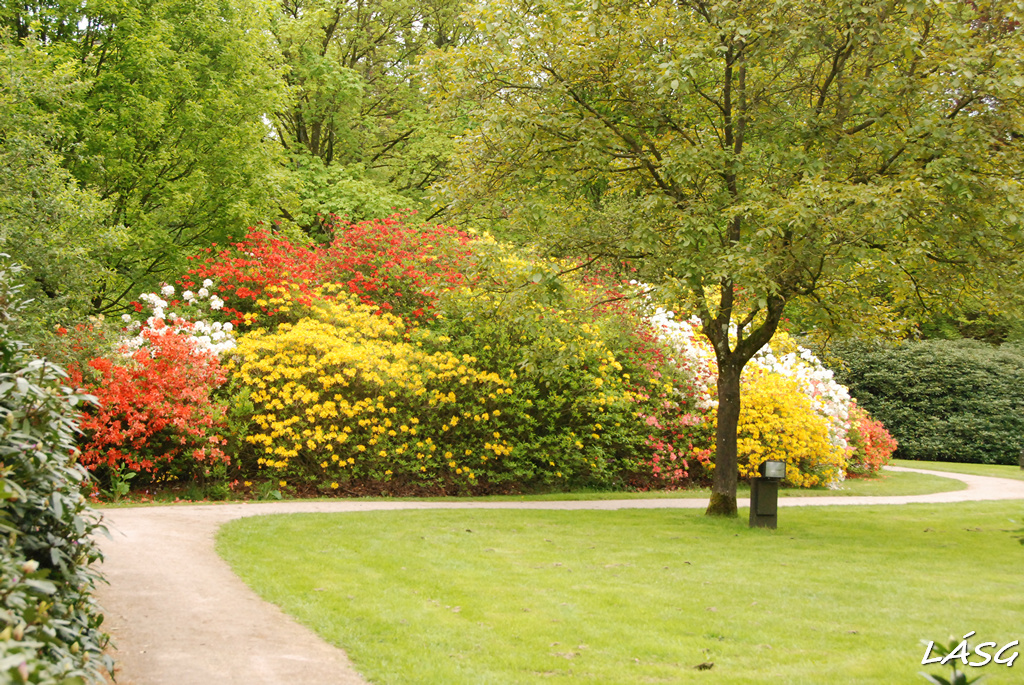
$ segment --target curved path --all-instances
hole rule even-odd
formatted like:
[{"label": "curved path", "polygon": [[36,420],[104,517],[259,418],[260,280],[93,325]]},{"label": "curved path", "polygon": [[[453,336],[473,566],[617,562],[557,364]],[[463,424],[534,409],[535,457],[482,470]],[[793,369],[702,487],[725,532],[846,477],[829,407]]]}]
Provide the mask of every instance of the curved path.
[{"label": "curved path", "polygon": [[[305,685],[345,685],[365,683],[341,649],[332,646],[270,604],[259,599],[214,552],[215,531],[227,521],[246,516],[282,513],[428,509],[549,509],[706,508],[707,499],[625,500],[517,502],[413,502],[305,501],[109,509],[103,513],[112,538],[99,538],[106,557],[101,569],[108,582],[96,592],[106,614],[106,627],[115,639],[118,685],[244,685],[298,683]],[[780,506],[802,506],[933,503],[1024,498],[1024,481],[890,467],[894,470],[912,471],[961,480],[969,486],[965,490],[912,496],[867,497],[861,496],[781,497]],[[749,506],[748,500],[739,500],[739,507]]]}]

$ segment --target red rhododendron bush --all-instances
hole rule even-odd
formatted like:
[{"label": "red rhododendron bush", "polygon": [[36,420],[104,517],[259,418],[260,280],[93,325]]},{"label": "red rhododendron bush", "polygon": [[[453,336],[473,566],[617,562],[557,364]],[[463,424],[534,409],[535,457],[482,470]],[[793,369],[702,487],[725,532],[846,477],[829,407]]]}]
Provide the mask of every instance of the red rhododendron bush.
[{"label": "red rhododendron bush", "polygon": [[[80,364],[77,377],[102,405],[86,417],[82,462],[116,478],[128,469],[151,481],[187,483],[217,475],[237,489],[263,493],[284,488],[300,494],[487,494],[583,488],[630,489],[681,487],[707,481],[712,467],[715,406],[715,364],[689,323],[650,305],[642,285],[627,280],[628,264],[603,274],[531,255],[487,237],[472,237],[448,227],[414,225],[399,216],[355,224],[339,222],[329,244],[297,245],[265,227],[252,228],[243,240],[206,250],[178,282],[139,297],[135,314],[127,314],[116,350]],[[744,418],[745,474],[790,443],[762,431],[815,436],[821,447],[789,455],[792,485],[836,485],[846,474],[875,472],[895,447],[883,428],[859,410],[823,367],[789,339],[780,339],[758,360],[748,382],[764,396]]]},{"label": "red rhododendron bush", "polygon": [[245,239],[223,249],[207,249],[180,284],[188,290],[209,279],[216,283],[216,294],[226,302],[224,313],[234,316],[235,325],[250,322],[256,313],[262,314],[261,325],[271,323],[276,314],[288,319],[288,311],[272,301],[268,287],[277,292],[293,291],[307,304],[315,288],[328,284],[340,285],[342,291],[355,295],[363,303],[406,319],[419,320],[434,308],[438,291],[464,284],[466,263],[470,255],[468,235],[444,226],[409,226],[399,214],[386,219],[355,224],[339,222],[334,225],[335,238],[328,245],[296,245],[263,227],[251,229]]}]

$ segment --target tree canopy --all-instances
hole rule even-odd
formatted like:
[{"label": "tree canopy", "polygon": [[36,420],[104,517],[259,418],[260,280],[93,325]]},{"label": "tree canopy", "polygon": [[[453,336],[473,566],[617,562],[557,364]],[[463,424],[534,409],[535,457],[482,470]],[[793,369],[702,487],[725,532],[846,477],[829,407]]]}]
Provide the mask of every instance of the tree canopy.
[{"label": "tree canopy", "polygon": [[291,98],[273,116],[276,135],[287,155],[287,193],[280,198],[280,212],[303,228],[315,232],[321,228],[318,216],[339,212],[356,219],[385,216],[396,208],[426,208],[425,191],[443,174],[451,151],[445,125],[429,117],[416,72],[416,61],[429,49],[462,43],[469,29],[458,17],[458,3],[451,0],[415,2],[408,0],[362,0],[354,3],[335,0],[284,0],[273,24],[273,34],[281,54]]},{"label": "tree canopy", "polygon": [[264,4],[247,0],[112,2],[3,3],[0,12],[15,47],[33,41],[46,55],[51,68],[78,83],[73,97],[48,110],[58,135],[51,147],[60,166],[70,173],[78,187],[102,200],[103,213],[94,220],[105,227],[123,227],[125,241],[117,246],[102,245],[104,279],[93,279],[90,307],[96,313],[122,310],[142,283],[151,284],[180,268],[186,253],[268,215],[272,190],[267,178],[275,149],[265,143],[270,131],[263,118],[283,94],[266,31],[270,17]]},{"label": "tree canopy", "polygon": [[937,0],[779,0],[769,3],[740,0],[545,2],[508,0],[478,4],[471,13],[479,37],[471,44],[436,56],[430,67],[432,95],[439,111],[472,103],[473,125],[457,145],[457,168],[441,191],[456,216],[528,236],[559,254],[630,260],[684,310],[696,311],[717,354],[719,410],[715,480],[709,514],[736,514],[736,442],[740,373],[750,357],[772,337],[788,307],[799,306],[807,321],[835,327],[864,322],[880,299],[897,303],[973,302],[1019,307],[1024,237],[1021,152],[1024,34],[1015,28],[1024,14],[1022,2],[972,3]]}]

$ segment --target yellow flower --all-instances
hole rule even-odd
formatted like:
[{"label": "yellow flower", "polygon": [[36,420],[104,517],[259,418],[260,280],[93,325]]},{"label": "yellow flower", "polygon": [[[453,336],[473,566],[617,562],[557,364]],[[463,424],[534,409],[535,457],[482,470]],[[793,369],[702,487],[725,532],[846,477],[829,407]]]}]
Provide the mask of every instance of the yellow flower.
[{"label": "yellow flower", "polygon": [[285,480],[280,480],[279,483],[279,487],[286,487],[287,484]]},{"label": "yellow flower", "polygon": [[336,482],[332,482],[330,486],[333,489],[337,489],[339,488],[339,484]]}]

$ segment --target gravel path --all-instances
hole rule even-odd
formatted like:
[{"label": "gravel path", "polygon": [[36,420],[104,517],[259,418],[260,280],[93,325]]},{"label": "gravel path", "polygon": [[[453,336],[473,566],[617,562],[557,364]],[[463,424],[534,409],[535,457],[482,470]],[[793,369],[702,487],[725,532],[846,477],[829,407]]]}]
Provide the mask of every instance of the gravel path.
[{"label": "gravel path", "polygon": [[[112,539],[99,538],[106,557],[101,569],[109,584],[98,589],[98,598],[106,612],[106,626],[117,644],[118,685],[246,685],[296,683],[303,685],[345,685],[365,683],[342,650],[332,646],[270,604],[260,600],[213,551],[216,531],[224,522],[247,516],[282,513],[430,509],[545,509],[706,508],[706,499],[652,499],[553,502],[363,502],[344,500],[324,502],[281,502],[107,509],[103,515]],[[929,503],[1014,499],[1024,499],[1024,481],[891,467],[895,471],[911,471],[962,480],[969,486],[965,490],[914,496],[870,497],[848,496],[779,498],[781,507],[800,506]],[[749,506],[744,498],[738,506]]]}]

